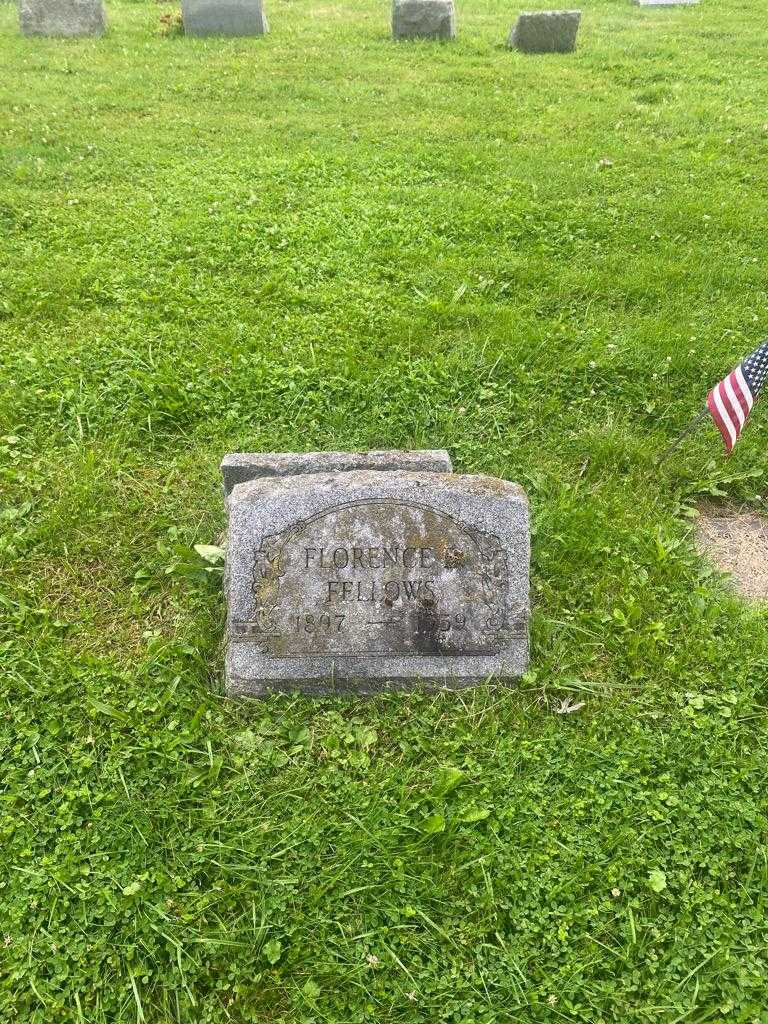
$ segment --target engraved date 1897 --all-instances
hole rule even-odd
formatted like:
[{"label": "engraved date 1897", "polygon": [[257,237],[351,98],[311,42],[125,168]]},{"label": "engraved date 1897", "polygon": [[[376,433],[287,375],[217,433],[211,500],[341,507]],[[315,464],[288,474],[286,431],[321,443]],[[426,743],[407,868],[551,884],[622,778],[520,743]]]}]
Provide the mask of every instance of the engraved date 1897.
[{"label": "engraved date 1897", "polygon": [[317,614],[305,612],[295,614],[291,617],[295,627],[295,632],[311,634],[318,633],[330,634],[341,633],[346,615],[337,613],[336,614],[328,613]]}]

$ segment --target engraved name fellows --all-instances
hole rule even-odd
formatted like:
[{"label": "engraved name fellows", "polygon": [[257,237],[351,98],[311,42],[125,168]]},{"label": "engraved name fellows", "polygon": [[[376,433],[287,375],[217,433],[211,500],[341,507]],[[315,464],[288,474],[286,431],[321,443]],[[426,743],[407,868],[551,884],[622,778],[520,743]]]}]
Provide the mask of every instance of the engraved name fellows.
[{"label": "engraved name fellows", "polygon": [[[427,547],[355,547],[337,547],[332,549],[308,547],[304,549],[304,565],[307,570],[314,568],[343,570],[349,567],[363,571],[392,571],[401,568],[406,571],[422,569],[427,570],[439,560],[433,548]],[[331,579],[326,581],[325,603],[332,604],[339,602],[355,601],[372,603],[382,601],[389,607],[400,600],[419,600],[426,604],[433,604],[435,600],[435,578],[366,579],[365,580]]]}]

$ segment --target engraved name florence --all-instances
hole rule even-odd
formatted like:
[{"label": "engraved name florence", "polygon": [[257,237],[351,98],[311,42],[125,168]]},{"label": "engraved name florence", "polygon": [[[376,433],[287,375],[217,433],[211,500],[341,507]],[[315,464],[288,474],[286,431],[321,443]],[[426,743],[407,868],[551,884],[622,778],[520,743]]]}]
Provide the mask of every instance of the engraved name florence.
[{"label": "engraved name florence", "polygon": [[232,623],[234,640],[255,644],[263,653],[276,658],[305,657],[312,654],[351,657],[363,655],[484,655],[496,653],[518,626],[515,610],[508,607],[509,573],[506,554],[496,538],[431,507],[389,499],[375,499],[338,505],[261,539],[253,553],[252,603],[246,620]]}]

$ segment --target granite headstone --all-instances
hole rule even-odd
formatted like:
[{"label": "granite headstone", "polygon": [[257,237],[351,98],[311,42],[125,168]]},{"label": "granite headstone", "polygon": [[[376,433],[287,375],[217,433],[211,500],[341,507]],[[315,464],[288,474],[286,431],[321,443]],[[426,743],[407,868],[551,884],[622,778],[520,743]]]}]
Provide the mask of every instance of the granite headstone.
[{"label": "granite headstone", "polygon": [[462,687],[492,677],[519,677],[528,661],[529,566],[529,525],[527,500],[520,486],[491,477],[390,470],[353,470],[340,472],[261,477],[233,486],[227,505],[229,519],[225,584],[228,608],[225,688],[230,695],[293,691],[321,694],[341,692],[367,693],[420,686]]},{"label": "granite headstone", "polygon": [[268,21],[262,0],[182,0],[182,16],[185,35],[194,36],[257,36],[269,32]]},{"label": "granite headstone", "polygon": [[429,39],[450,40],[456,38],[456,18],[453,0],[393,0],[392,9],[392,34],[394,39]]},{"label": "granite headstone", "polygon": [[553,11],[522,12],[510,31],[507,42],[507,47],[530,53],[571,52],[574,48],[581,17],[581,10],[553,10]]},{"label": "granite headstone", "polygon": [[21,33],[28,36],[75,37],[102,36],[106,30],[107,24],[106,12],[102,0],[20,0],[19,10]]},{"label": "granite headstone", "polygon": [[430,472],[452,472],[452,464],[447,450],[379,450],[354,452],[268,453],[229,453],[222,459],[221,468],[225,496],[229,494],[235,485],[263,476],[270,477],[313,473],[346,471],[362,469],[375,470],[406,470]]}]

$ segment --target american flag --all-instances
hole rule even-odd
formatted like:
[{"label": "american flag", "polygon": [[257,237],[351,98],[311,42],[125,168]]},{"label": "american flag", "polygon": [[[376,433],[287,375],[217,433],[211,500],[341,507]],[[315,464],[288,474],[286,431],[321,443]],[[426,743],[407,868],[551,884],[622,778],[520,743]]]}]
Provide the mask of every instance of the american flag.
[{"label": "american flag", "polygon": [[723,438],[727,452],[730,453],[740,435],[753,404],[757,399],[768,377],[768,340],[764,340],[756,350],[747,357],[727,376],[710,391],[707,397],[707,406],[712,417]]}]

